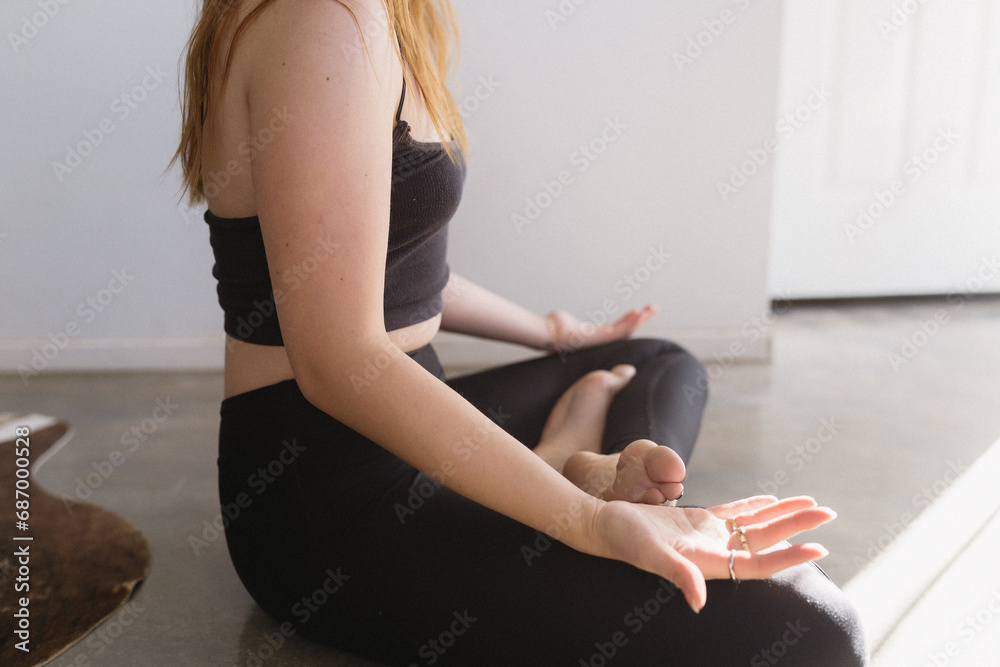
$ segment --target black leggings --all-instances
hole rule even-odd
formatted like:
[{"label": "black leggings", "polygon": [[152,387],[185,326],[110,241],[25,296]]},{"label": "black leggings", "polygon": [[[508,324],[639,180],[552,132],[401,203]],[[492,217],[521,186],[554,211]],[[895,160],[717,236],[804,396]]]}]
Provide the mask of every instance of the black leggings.
[{"label": "black leggings", "polygon": [[[791,568],[765,581],[709,581],[707,606],[696,616],[673,585],[627,564],[579,553],[545,535],[456,494],[308,403],[291,380],[226,399],[222,404],[219,460],[220,494],[230,556],[243,583],[262,609],[306,636],[393,665],[545,666],[662,665],[720,666],[769,664],[849,667],[866,663],[864,641],[854,609],[813,563]],[[703,397],[704,369],[689,353],[667,341],[634,339],[528,361],[450,380],[448,384],[528,447],[535,447],[550,409],[565,390],[588,371],[631,363],[639,372],[612,402],[604,439],[605,451],[617,451],[636,438],[649,438],[689,458],[699,428]],[[429,346],[409,354],[428,371],[444,379],[437,357]],[[454,446],[476,447],[475,440]]]}]

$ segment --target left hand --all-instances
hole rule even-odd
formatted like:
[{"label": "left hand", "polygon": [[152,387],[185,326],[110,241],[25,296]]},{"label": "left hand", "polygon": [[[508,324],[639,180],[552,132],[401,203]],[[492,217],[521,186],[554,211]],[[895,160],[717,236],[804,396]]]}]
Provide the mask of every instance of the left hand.
[{"label": "left hand", "polygon": [[[674,508],[612,500],[602,505],[592,523],[595,535],[587,553],[624,561],[646,571],[662,576],[679,587],[692,610],[700,611],[707,602],[707,579],[764,579],[786,568],[825,557],[828,551],[817,543],[808,543],[774,547],[782,541],[818,527],[834,519],[837,514],[828,508],[817,506],[815,500],[806,496],[778,500],[774,497],[758,496],[704,509],[690,507]],[[736,531],[731,533],[730,516],[746,531],[747,547],[745,551]]]},{"label": "left hand", "polygon": [[556,351],[569,351],[588,347],[626,338],[652,317],[658,311],[655,306],[649,305],[641,309],[629,311],[615,322],[599,325],[582,321],[566,311],[553,311],[544,318],[550,337],[549,349]]}]

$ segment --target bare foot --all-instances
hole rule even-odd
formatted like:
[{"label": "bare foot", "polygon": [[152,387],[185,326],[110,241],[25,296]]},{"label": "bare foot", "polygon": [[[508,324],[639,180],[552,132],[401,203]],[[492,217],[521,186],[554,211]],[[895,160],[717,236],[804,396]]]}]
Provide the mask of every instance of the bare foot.
[{"label": "bare foot", "polygon": [[687,477],[683,460],[671,449],[643,439],[632,442],[619,454],[605,455],[583,452],[574,455],[566,461],[563,472],[565,476],[587,492],[605,500],[620,500],[649,504],[661,504],[668,500],[678,500],[683,494],[683,481]]},{"label": "bare foot", "polygon": [[578,380],[560,397],[549,416],[538,444],[534,449],[535,453],[557,470],[562,472],[567,459],[574,454],[581,452],[591,452],[599,456],[608,410],[615,394],[627,385],[636,372],[634,366],[622,364],[609,370],[592,371]]},{"label": "bare foot", "polygon": [[674,451],[645,439],[631,442],[620,454],[600,454],[607,413],[615,394],[629,382],[636,372],[632,365],[619,365],[609,371],[601,370],[588,373],[570,387],[558,400],[547,421],[535,453],[575,484],[592,495],[603,499],[658,504],[679,498],[683,493],[682,483],[686,476],[684,463]]}]

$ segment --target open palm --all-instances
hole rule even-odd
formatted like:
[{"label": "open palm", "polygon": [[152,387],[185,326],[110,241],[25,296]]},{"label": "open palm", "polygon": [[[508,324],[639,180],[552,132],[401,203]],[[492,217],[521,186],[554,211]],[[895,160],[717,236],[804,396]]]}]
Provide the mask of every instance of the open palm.
[{"label": "open palm", "polygon": [[584,348],[628,337],[657,312],[656,306],[647,306],[641,309],[631,310],[614,322],[598,325],[580,320],[571,314],[564,311],[553,311],[546,316],[545,320],[554,349],[558,351],[567,351]]},{"label": "open palm", "polygon": [[[819,507],[811,497],[798,497],[779,500],[769,496],[757,496],[706,509],[656,506],[618,501],[610,501],[600,509],[593,523],[598,542],[603,545],[598,555],[625,561],[639,568],[664,577],[679,587],[693,610],[700,611],[707,599],[706,579],[730,578],[730,551],[735,550],[734,569],[737,579],[762,579],[791,566],[824,557],[828,552],[819,544],[803,544],[771,549],[783,541],[832,520],[836,515],[831,509]],[[749,551],[744,550],[738,535],[731,531],[729,517],[735,517],[738,526],[744,528]]]}]

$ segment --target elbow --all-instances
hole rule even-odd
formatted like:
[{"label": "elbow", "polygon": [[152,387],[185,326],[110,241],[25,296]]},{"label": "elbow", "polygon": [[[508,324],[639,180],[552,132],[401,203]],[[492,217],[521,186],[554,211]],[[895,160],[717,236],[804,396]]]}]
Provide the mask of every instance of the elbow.
[{"label": "elbow", "polygon": [[292,366],[293,374],[300,391],[309,403],[339,419],[344,418],[343,412],[351,410],[374,395],[371,390],[383,379],[384,374],[398,362],[398,357],[407,356],[386,337],[375,337],[363,344],[341,347],[332,345],[315,354],[289,355]]},{"label": "elbow", "polygon": [[312,405],[328,413],[330,412],[327,404],[331,397],[330,385],[312,371],[305,371],[297,369],[293,371],[294,378],[299,389],[304,398]]}]

